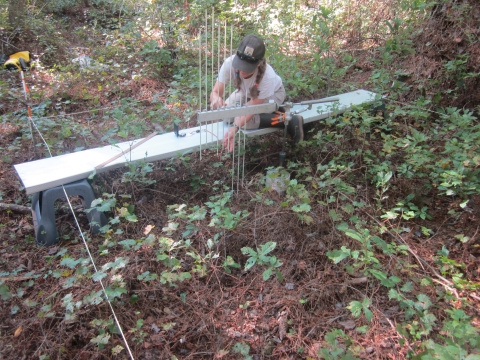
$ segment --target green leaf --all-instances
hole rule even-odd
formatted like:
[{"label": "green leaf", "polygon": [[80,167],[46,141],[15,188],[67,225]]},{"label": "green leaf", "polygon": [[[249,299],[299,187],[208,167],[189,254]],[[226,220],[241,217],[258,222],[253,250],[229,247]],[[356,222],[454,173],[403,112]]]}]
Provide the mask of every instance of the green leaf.
[{"label": "green leaf", "polygon": [[363,308],[362,303],[361,303],[358,301],[352,301],[347,307],[351,312],[354,317],[359,317]]},{"label": "green leaf", "polygon": [[421,309],[426,310],[432,305],[432,303],[430,299],[427,295],[421,293],[417,295],[417,298],[419,302],[417,302],[418,305]]},{"label": "green leaf", "polygon": [[248,258],[245,264],[245,270],[246,270],[250,269],[254,264],[255,266],[255,264],[257,260],[257,258],[253,257],[249,257],[251,258]]},{"label": "green leaf", "polygon": [[263,280],[266,281],[270,278],[272,274],[273,268],[270,267],[266,269],[263,273]]},{"label": "green leaf", "polygon": [[355,211],[354,207],[349,203],[345,204],[342,208],[346,213],[351,214]]},{"label": "green leaf", "polygon": [[336,227],[337,230],[344,232],[348,230],[349,228],[347,223],[345,222],[343,222],[339,224]]},{"label": "green leaf", "polygon": [[281,272],[277,270],[275,270],[276,275],[279,281],[281,282],[285,281],[284,280],[283,276]]},{"label": "green leaf", "polygon": [[466,360],[480,360],[480,354],[472,354],[468,355],[465,359]]},{"label": "green leaf", "polygon": [[341,221],[343,217],[342,216],[342,215],[337,213],[336,211],[332,209],[332,210],[329,211],[329,214],[332,219],[334,222],[339,221]]},{"label": "green leaf", "polygon": [[368,308],[370,306],[371,302],[371,300],[370,299],[365,297],[362,302],[362,306],[365,308]]},{"label": "green leaf", "polygon": [[350,237],[362,243],[363,243],[363,239],[360,233],[357,232],[351,229],[349,229],[345,231],[345,234]]},{"label": "green leaf", "polygon": [[154,273],[153,274],[148,271],[147,271],[140,274],[137,277],[138,280],[145,281],[150,281],[158,279],[158,275]]},{"label": "green leaf", "polygon": [[369,326],[367,325],[366,325],[356,328],[356,331],[361,334],[366,334],[369,329]]},{"label": "green leaf", "polygon": [[60,263],[60,265],[63,265],[68,267],[71,269],[75,268],[78,264],[84,262],[82,261],[88,260],[83,258],[75,259],[68,257],[66,258],[64,258]]},{"label": "green leaf", "polygon": [[122,294],[126,294],[127,292],[127,290],[125,288],[121,287],[107,287],[105,290],[108,297],[111,300],[117,297],[121,297]]},{"label": "green leaf", "polygon": [[307,212],[307,213],[311,211],[311,206],[309,204],[303,203],[304,204],[296,205],[292,206],[292,210],[295,212]]},{"label": "green leaf", "polygon": [[223,266],[228,266],[236,268],[240,268],[240,265],[234,261],[234,260],[231,256],[227,256],[226,260],[224,262]]},{"label": "green leaf", "polygon": [[94,168],[93,172],[89,174],[88,179],[91,180],[95,177],[96,173],[96,169]]},{"label": "green leaf", "polygon": [[326,253],[330,260],[334,261],[335,264],[337,264],[344,259],[350,256],[350,249],[348,249],[344,246],[342,246],[341,250],[333,250]]},{"label": "green leaf", "polygon": [[128,213],[125,217],[126,220],[132,222],[137,222],[138,220],[137,216],[134,214]]},{"label": "green leaf", "polygon": [[86,303],[90,304],[97,305],[103,302],[104,301],[103,296],[103,291],[101,290],[98,291],[92,290],[90,294],[85,296],[83,299],[83,302]]},{"label": "green leaf", "polygon": [[125,267],[129,260],[128,258],[118,257],[120,258],[116,258],[114,262],[110,262],[105,264],[102,266],[102,270],[105,271],[111,268],[111,269],[116,270]]},{"label": "green leaf", "polygon": [[91,340],[91,342],[97,345],[97,346],[101,345],[105,345],[108,344],[109,338],[110,340],[111,335],[107,333],[103,333],[105,334],[101,334]]},{"label": "green leaf", "polygon": [[395,276],[391,276],[389,279],[389,281],[395,285],[401,282],[401,279],[399,277]]},{"label": "green leaf", "polygon": [[92,276],[92,280],[96,282],[100,281],[108,275],[103,272],[100,271],[95,273]]},{"label": "green leaf", "polygon": [[95,208],[98,211],[105,212],[109,211],[116,206],[116,199],[114,198],[107,199],[99,198],[92,201],[91,208]]},{"label": "green leaf", "polygon": [[241,248],[241,250],[242,254],[251,256],[252,257],[256,257],[257,255],[256,251],[249,247],[245,247]]},{"label": "green leaf", "polygon": [[10,292],[10,290],[8,286],[3,284],[4,285],[0,285],[0,295],[1,299],[5,301],[9,300],[12,296]]},{"label": "green leaf", "polygon": [[128,239],[117,242],[121,245],[122,245],[125,250],[130,250],[132,246],[134,246],[136,243],[136,241],[132,239]]},{"label": "green leaf", "polygon": [[391,220],[396,219],[399,215],[399,214],[393,211],[388,211],[383,215],[380,217],[383,219],[387,219]]},{"label": "green leaf", "polygon": [[363,309],[365,314],[365,316],[367,320],[367,321],[371,322],[371,321],[373,317],[373,313],[369,309],[364,307]]},{"label": "green leaf", "polygon": [[129,300],[130,304],[135,304],[137,303],[139,298],[138,295],[139,294],[133,294],[130,298]]},{"label": "green leaf", "polygon": [[243,342],[239,342],[241,343],[236,343],[233,347],[232,351],[241,355],[246,356],[248,355],[250,350],[250,346],[247,343]]},{"label": "green leaf", "polygon": [[377,236],[372,236],[371,239],[383,252],[389,252],[388,244],[381,238]]},{"label": "green leaf", "polygon": [[269,253],[274,250],[276,246],[276,242],[268,242],[266,243],[261,245],[261,254],[264,255],[268,254]]},{"label": "green leaf", "polygon": [[25,290],[22,288],[17,288],[16,295],[18,298],[22,298],[25,293]]},{"label": "green leaf", "polygon": [[390,278],[386,277],[389,276],[384,272],[379,270],[373,269],[369,269],[368,272],[370,273],[379,280],[380,280],[381,284],[389,288],[393,287],[394,286],[401,281],[401,279],[395,276],[391,276]]},{"label": "green leaf", "polygon": [[162,323],[161,325],[163,329],[163,330],[168,331],[172,329],[173,329],[173,327],[177,324],[174,322],[170,322],[168,323]]},{"label": "green leaf", "polygon": [[183,272],[181,274],[180,272],[178,279],[180,280],[178,281],[183,281],[191,278],[191,274],[188,272]]},{"label": "green leaf", "polygon": [[29,307],[33,307],[39,304],[37,303],[39,302],[29,299],[27,299],[23,302],[25,306]]},{"label": "green leaf", "polygon": [[115,356],[119,355],[122,350],[124,350],[124,347],[120,346],[122,345],[118,345],[113,348],[112,348],[111,352],[112,350],[112,355]]},{"label": "green leaf", "polygon": [[401,291],[406,292],[411,292],[413,289],[413,283],[409,281],[409,282],[406,283],[402,286]]},{"label": "green leaf", "polygon": [[433,280],[431,278],[427,277],[424,278],[423,277],[420,283],[421,286],[431,286],[433,284]]}]

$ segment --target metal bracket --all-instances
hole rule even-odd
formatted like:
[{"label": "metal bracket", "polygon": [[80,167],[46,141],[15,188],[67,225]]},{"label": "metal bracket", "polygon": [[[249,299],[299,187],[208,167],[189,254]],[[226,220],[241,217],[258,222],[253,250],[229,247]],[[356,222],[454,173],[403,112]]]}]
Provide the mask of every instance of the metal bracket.
[{"label": "metal bracket", "polygon": [[179,128],[177,123],[174,123],[174,133],[176,136],[177,137],[184,137],[187,135],[184,133],[179,133]]}]

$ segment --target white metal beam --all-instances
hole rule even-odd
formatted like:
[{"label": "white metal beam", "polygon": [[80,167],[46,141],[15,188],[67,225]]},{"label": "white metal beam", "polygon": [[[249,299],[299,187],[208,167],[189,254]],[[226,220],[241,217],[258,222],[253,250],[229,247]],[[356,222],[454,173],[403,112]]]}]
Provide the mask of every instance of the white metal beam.
[{"label": "white metal beam", "polygon": [[[93,173],[95,167],[112,158],[142,140],[139,139],[54,157],[14,165],[15,169],[21,180],[27,193],[30,194],[86,178]],[[185,137],[176,137],[173,132],[158,135],[117,159],[96,171],[99,173],[118,168],[129,162],[139,161],[143,160],[149,162],[176,157],[186,153],[198,150],[221,143],[228,126],[222,122],[218,124],[212,124],[181,130]],[[332,103],[313,104],[311,109],[301,112],[305,123],[316,121],[344,112],[354,106],[373,102],[379,97],[374,93],[363,90],[358,90],[349,93],[337,95],[340,101]],[[256,136],[276,131],[279,129],[268,128],[262,129],[245,131],[247,136]],[[309,105],[294,105],[290,111],[299,111],[304,109]],[[203,120],[208,117],[206,114]]]}]

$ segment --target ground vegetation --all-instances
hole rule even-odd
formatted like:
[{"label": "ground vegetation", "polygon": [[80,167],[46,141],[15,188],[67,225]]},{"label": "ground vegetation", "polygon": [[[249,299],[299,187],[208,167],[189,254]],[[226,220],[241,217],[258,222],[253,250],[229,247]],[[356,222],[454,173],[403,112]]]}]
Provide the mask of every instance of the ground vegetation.
[{"label": "ground vegetation", "polygon": [[[7,1],[0,1],[0,37],[2,52],[31,51],[33,67],[25,73],[31,96],[26,101],[18,72],[0,70],[0,359],[290,359],[479,359],[480,249],[480,122],[479,76],[480,72],[480,5],[474,0],[386,0],[166,1],[25,1],[25,24],[16,27],[9,23]],[[31,201],[14,171],[14,164],[143,137],[155,131],[172,131],[176,122],[182,129],[195,125],[195,113],[206,104],[198,94],[200,84],[211,84],[212,74],[198,69],[198,47],[214,59],[252,31],[266,38],[269,61],[285,81],[289,101],[316,99],[361,88],[383,95],[376,102],[308,126],[305,141],[295,147],[287,143],[287,160],[283,169],[278,169],[278,155],[284,141],[278,132],[248,141],[245,154],[245,172],[238,183],[232,175],[232,156],[219,147],[177,156],[167,161],[130,163],[120,169],[90,176],[97,199],[85,209],[79,198],[56,202],[59,243],[50,247],[36,246],[30,206]],[[85,211],[92,207],[105,213],[109,221],[99,234],[91,234]],[[215,37],[208,22],[212,19],[233,36],[211,50],[203,46]],[[287,173],[283,192],[277,192],[268,184]],[[27,107],[31,108],[36,129],[30,130]]]}]

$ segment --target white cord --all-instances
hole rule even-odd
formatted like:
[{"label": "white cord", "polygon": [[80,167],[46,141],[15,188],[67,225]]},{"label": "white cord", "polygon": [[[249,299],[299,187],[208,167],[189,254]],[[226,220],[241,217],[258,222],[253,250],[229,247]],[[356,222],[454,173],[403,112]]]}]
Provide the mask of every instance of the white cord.
[{"label": "white cord", "polygon": [[[73,216],[86,250],[96,274],[98,271],[82,231],[77,218],[75,214],[71,203],[65,188],[61,185],[67,201]],[[134,360],[134,358],[123,331],[112,305],[107,294],[102,280],[100,280],[101,287],[114,318],[116,324],[119,330],[127,350],[129,354],[131,359]],[[49,153],[50,157],[52,157],[52,154],[48,145],[41,133],[36,124],[32,118],[32,123],[43,141]]]}]

